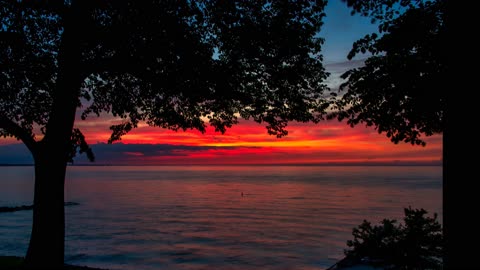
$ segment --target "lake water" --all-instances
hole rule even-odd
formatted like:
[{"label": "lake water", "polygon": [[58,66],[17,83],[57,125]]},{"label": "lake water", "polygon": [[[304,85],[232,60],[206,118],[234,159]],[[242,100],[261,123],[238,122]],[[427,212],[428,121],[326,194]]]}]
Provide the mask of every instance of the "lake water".
[{"label": "lake water", "polygon": [[[326,269],[342,258],[347,240],[352,239],[351,230],[365,219],[375,223],[385,218],[403,219],[403,207],[424,208],[432,215],[435,211],[442,220],[442,167],[434,166],[207,166],[135,166],[102,167],[72,166],[67,169],[66,200],[80,204],[66,207],[66,263],[113,269],[162,269],[175,270],[198,269]],[[0,213],[0,255],[25,256],[31,229],[32,211],[19,211],[10,213]],[[13,206],[33,203],[33,167],[0,167],[0,206]]]}]

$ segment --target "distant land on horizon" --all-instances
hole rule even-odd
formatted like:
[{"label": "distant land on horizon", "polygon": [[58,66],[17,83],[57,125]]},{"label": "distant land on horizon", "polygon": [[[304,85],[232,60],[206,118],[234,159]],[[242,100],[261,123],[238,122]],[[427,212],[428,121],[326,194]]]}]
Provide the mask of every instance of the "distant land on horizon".
[{"label": "distant land on horizon", "polygon": [[[442,165],[441,144],[439,147],[434,145],[423,147],[407,145],[399,145],[394,148],[390,148],[392,143],[386,140],[377,145],[366,145],[362,142],[354,145],[330,145],[326,142],[316,144],[308,141],[303,141],[297,146],[295,141],[285,141],[281,142],[271,141],[272,145],[259,146],[253,145],[187,145],[166,143],[162,144],[127,144],[121,143],[111,144],[99,143],[91,145],[95,156],[95,163],[89,162],[85,155],[80,155],[74,158],[73,166],[109,166],[116,165],[120,166],[171,165],[187,166],[192,165],[277,165],[338,166],[351,165],[357,166],[400,165],[412,166],[421,165]],[[0,166],[25,165],[34,165],[34,159],[24,144],[7,144],[0,146]]]},{"label": "distant land on horizon", "polygon": [[[407,161],[394,161],[392,162],[335,162],[313,163],[276,163],[254,164],[217,164],[214,163],[210,164],[197,164],[193,163],[189,164],[117,164],[95,163],[90,163],[68,164],[68,166],[82,167],[91,166],[103,167],[116,166],[147,166],[152,167],[159,166],[443,166],[442,161],[409,162]],[[0,167],[28,166],[35,166],[31,163],[19,164],[0,163]]]}]

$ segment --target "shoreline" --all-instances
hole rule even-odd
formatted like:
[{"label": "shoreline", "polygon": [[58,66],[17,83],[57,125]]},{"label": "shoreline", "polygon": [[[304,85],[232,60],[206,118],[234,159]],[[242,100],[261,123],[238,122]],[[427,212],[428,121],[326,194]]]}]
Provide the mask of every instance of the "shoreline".
[{"label": "shoreline", "polygon": [[[324,270],[380,270],[384,268],[377,268],[367,264],[358,263],[351,260],[346,257]],[[14,256],[4,256],[0,255],[0,270],[24,270],[23,265],[24,257]],[[109,270],[111,269],[98,268],[86,266],[74,265],[66,264],[62,270]]]},{"label": "shoreline", "polygon": [[[14,256],[4,256],[0,255],[0,270],[22,270],[24,269],[23,265],[24,257]],[[86,266],[81,266],[75,265],[65,264],[62,270],[110,270],[108,269],[97,268]]]}]

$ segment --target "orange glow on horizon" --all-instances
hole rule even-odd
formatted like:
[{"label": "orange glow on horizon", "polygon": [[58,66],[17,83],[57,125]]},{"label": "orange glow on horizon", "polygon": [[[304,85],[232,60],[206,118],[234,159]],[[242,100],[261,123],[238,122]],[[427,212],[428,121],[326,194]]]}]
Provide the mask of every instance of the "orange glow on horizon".
[{"label": "orange glow on horizon", "polygon": [[[413,162],[439,162],[442,157],[442,134],[424,138],[427,143],[427,147],[415,146],[404,143],[394,144],[383,134],[379,134],[375,129],[359,126],[352,128],[343,122],[333,121],[325,121],[318,124],[292,122],[287,128],[289,134],[281,139],[268,135],[265,126],[251,121],[241,120],[239,124],[227,130],[225,134],[218,133],[210,126],[204,134],[196,130],[175,131],[154,127],[150,127],[142,123],[139,127],[122,137],[121,143],[130,145],[141,144],[178,146],[178,149],[168,150],[171,152],[145,155],[140,151],[136,151],[134,147],[115,156],[107,163],[133,164],[146,164],[150,165],[161,164],[302,164],[327,163],[392,162],[402,161]],[[98,143],[106,143],[110,137],[109,126],[121,122],[109,116],[76,121],[76,127],[80,128],[91,145]],[[0,139],[0,145],[20,143],[12,138]]]}]

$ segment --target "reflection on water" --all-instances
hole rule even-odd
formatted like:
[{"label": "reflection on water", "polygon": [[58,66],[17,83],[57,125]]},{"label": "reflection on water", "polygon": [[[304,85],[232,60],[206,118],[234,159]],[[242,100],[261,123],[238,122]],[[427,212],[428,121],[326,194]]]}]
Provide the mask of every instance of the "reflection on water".
[{"label": "reflection on water", "polygon": [[[166,167],[69,167],[66,188],[66,199],[81,205],[66,207],[66,263],[117,269],[325,269],[342,257],[346,240],[351,239],[351,229],[365,219],[376,222],[384,218],[402,218],[404,207],[424,208],[431,212],[442,214],[441,167],[365,167],[251,166],[212,166]],[[31,228],[31,211],[0,214],[0,254],[24,256]],[[0,205],[31,204],[33,190],[33,168],[0,167]]]}]

